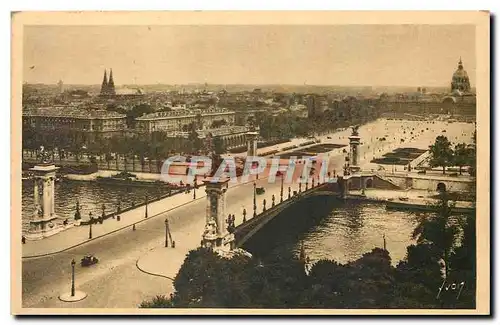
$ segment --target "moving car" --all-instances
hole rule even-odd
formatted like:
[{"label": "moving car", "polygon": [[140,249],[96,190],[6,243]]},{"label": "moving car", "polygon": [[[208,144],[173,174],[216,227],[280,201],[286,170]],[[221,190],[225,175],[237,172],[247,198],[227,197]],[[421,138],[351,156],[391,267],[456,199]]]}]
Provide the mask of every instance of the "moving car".
[{"label": "moving car", "polygon": [[98,260],[95,256],[91,254],[86,254],[81,260],[81,266],[84,267],[93,265],[98,263]]}]

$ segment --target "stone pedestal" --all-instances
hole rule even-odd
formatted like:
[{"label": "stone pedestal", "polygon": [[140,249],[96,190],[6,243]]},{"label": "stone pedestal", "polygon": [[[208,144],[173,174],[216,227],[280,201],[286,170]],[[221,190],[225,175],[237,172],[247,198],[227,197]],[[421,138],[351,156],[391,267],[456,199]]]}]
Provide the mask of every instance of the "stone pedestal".
[{"label": "stone pedestal", "polygon": [[229,178],[214,181],[210,179],[204,180],[207,196],[207,200],[206,221],[205,230],[202,237],[202,246],[216,250],[231,251],[234,247],[234,235],[228,232],[225,211],[225,195]]},{"label": "stone pedestal", "polygon": [[74,295],[72,297],[71,292],[64,293],[59,296],[59,298],[61,301],[68,302],[76,302],[84,299],[88,296],[87,295],[85,292],[79,291],[75,291]]},{"label": "stone pedestal", "polygon": [[25,237],[29,240],[41,239],[56,234],[65,228],[62,222],[55,213],[54,209],[55,201],[54,181],[56,172],[59,168],[52,164],[40,164],[30,169],[34,175],[34,203],[35,209],[33,212],[32,218],[30,221],[30,227]]},{"label": "stone pedestal", "polygon": [[246,133],[247,147],[247,155],[248,157],[253,156],[253,157],[257,156],[257,138],[259,134],[259,133],[255,131],[251,131]]}]

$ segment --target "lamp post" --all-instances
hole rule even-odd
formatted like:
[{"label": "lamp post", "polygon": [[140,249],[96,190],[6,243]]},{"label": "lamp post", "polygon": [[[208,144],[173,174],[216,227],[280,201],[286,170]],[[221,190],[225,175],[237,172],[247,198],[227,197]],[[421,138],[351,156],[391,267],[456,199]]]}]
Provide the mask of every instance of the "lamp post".
[{"label": "lamp post", "polygon": [[165,220],[165,247],[168,247],[168,241],[169,225],[167,217]]},{"label": "lamp post", "polygon": [[253,213],[253,217],[256,217],[257,214],[256,213],[257,206],[256,205],[256,184],[254,181],[253,188],[254,195],[253,198],[253,208],[254,212]]},{"label": "lamp post", "polygon": [[72,271],[72,275],[71,292],[71,297],[74,297],[75,295],[75,263],[76,265],[74,258],[71,263]]},{"label": "lamp post", "polygon": [[282,174],[281,178],[281,182],[280,195],[280,203],[283,202],[283,188],[284,178]]},{"label": "lamp post", "polygon": [[145,218],[148,218],[148,197],[146,194],[145,199]]},{"label": "lamp post", "polygon": [[92,227],[93,221],[92,212],[89,212],[89,239],[92,239]]},{"label": "lamp post", "polygon": [[193,200],[197,199],[196,198],[196,194],[197,182],[197,175],[195,175],[193,190]]},{"label": "lamp post", "polygon": [[106,218],[105,217],[105,210],[106,208],[104,202],[102,205],[102,219]]}]

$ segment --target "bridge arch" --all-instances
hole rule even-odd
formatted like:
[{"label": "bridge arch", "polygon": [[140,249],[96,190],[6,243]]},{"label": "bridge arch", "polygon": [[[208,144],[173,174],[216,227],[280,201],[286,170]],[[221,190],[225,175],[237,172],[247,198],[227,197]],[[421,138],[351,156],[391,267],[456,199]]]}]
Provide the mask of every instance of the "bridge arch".
[{"label": "bridge arch", "polygon": [[348,191],[352,190],[354,186],[353,187],[353,183],[349,178],[346,183],[346,187]]},{"label": "bridge arch", "polygon": [[437,185],[436,190],[439,192],[446,192],[446,184],[442,182],[439,182]]}]

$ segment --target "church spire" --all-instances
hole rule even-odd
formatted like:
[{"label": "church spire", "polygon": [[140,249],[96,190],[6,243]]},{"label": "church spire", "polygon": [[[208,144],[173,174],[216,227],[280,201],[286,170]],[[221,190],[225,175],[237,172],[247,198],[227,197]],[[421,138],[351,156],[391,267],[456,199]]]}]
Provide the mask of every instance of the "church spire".
[{"label": "church spire", "polygon": [[112,69],[110,69],[110,75],[108,83],[108,90],[109,94],[114,95],[115,93],[115,87],[113,78]]},{"label": "church spire", "polygon": [[102,95],[107,94],[108,90],[108,88],[107,73],[105,69],[104,71],[104,75],[101,88],[101,93]]},{"label": "church spire", "polygon": [[461,69],[463,69],[463,66],[461,56],[460,56],[458,68]]}]

